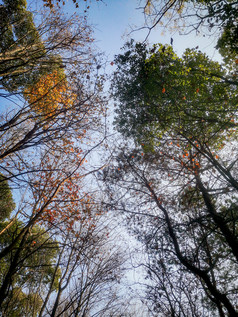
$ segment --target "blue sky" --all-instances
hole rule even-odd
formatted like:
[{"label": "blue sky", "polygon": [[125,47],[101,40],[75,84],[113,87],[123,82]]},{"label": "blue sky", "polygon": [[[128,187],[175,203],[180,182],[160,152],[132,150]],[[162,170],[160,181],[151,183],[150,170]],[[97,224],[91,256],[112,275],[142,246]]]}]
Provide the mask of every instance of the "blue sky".
[{"label": "blue sky", "polygon": [[[131,29],[136,29],[136,26],[142,26],[144,22],[144,18],[142,13],[138,8],[138,0],[105,0],[97,2],[96,0],[89,1],[90,8],[88,11],[88,21],[90,25],[93,25],[95,32],[94,31],[95,42],[98,48],[108,56],[109,60],[113,60],[113,56],[119,53],[121,48],[125,42],[131,38],[133,38],[138,41],[144,41],[147,34],[145,30],[135,31],[130,33]],[[196,36],[195,31],[188,35],[179,35],[179,31],[172,33],[174,50],[180,55],[187,47],[191,48],[199,45],[199,49],[203,52],[207,53],[212,59],[220,60],[219,54],[217,52],[214,48],[217,39],[210,37]],[[156,43],[169,44],[170,42],[171,35],[168,31],[163,35],[161,34],[163,30],[161,27],[153,30],[149,38],[151,44]],[[75,11],[80,15],[82,8],[77,9],[76,10],[72,0],[67,0],[64,9],[67,13],[72,13]],[[84,6],[84,1],[79,0],[79,4],[83,2],[82,9]]]},{"label": "blue sky", "polygon": [[[142,12],[136,8],[138,8],[138,0],[104,0],[104,2],[100,2],[98,3],[94,1],[90,4],[89,17],[89,23],[93,25],[95,29],[95,35],[97,46],[108,55],[112,59],[115,54],[119,53],[120,49],[126,41],[131,37],[139,41],[143,41],[147,35],[146,30],[135,31],[130,33],[131,29],[135,29],[135,26],[142,26],[144,22],[144,18]],[[200,50],[208,54],[212,58],[219,60],[219,56],[214,48],[216,41],[214,38],[210,37],[196,36],[195,32],[193,32],[189,35],[179,35],[178,31],[171,35],[174,41],[173,44],[175,50],[180,56],[187,47],[193,48],[199,45]],[[149,43],[170,43],[171,34],[167,32],[163,35],[161,34],[163,30],[161,27],[153,30],[149,38]]]}]

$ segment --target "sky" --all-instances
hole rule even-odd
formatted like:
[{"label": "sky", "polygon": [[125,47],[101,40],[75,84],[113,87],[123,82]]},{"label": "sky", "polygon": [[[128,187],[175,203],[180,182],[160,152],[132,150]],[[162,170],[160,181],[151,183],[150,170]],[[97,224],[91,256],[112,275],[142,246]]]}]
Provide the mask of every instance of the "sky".
[{"label": "sky", "polygon": [[[121,48],[128,39],[133,38],[137,41],[144,41],[147,34],[147,30],[136,30],[137,26],[142,26],[144,22],[144,17],[142,11],[138,9],[138,0],[106,0],[100,1],[92,0],[87,3],[91,6],[88,11],[88,19],[89,25],[92,25],[94,29],[94,33],[95,43],[99,50],[105,53],[109,61],[114,59],[114,55],[119,53]],[[180,56],[186,48],[193,48],[198,46],[201,51],[206,53],[210,57],[219,61],[220,57],[218,53],[215,49],[216,39],[210,37],[196,36],[195,31],[188,35],[179,35],[179,31],[174,31],[172,35],[168,31],[163,34],[165,30],[160,27],[158,27],[152,31],[148,39],[150,44],[159,43],[166,44],[170,44],[171,35],[173,38],[173,46],[176,53]],[[63,10],[71,14],[75,11],[80,15],[84,7],[76,10],[72,0],[67,0]],[[79,3],[85,2],[80,0]]]},{"label": "sky", "polygon": [[[144,17],[142,11],[138,9],[138,0],[104,0],[104,2],[97,3],[93,1],[90,6],[88,23],[93,25],[95,29],[95,36],[97,45],[101,50],[105,51],[106,55],[113,59],[114,55],[119,53],[120,49],[126,41],[132,38],[138,41],[144,41],[147,34],[146,30],[136,30],[136,26],[142,26],[144,22]],[[166,33],[162,27],[156,27],[151,33],[148,40],[152,44],[156,43],[169,44],[171,36],[173,37],[173,46],[178,55],[182,55],[183,52],[187,47],[192,48],[198,45],[200,50],[208,54],[211,58],[219,60],[219,55],[214,47],[217,40],[211,37],[196,36],[195,31],[188,35],[179,35],[179,31],[174,31],[172,35],[167,31]]]},{"label": "sky", "polygon": [[[116,69],[116,66],[111,66],[110,62],[114,60],[114,56],[120,53],[121,49],[125,42],[133,38],[137,41],[144,41],[147,34],[147,30],[136,30],[139,26],[143,26],[144,22],[144,17],[142,11],[138,9],[139,0],[101,0],[103,1],[89,0],[86,2],[82,0],[77,0],[80,6],[77,10],[72,0],[65,0],[65,4],[62,8],[64,12],[70,15],[76,12],[79,16],[85,10],[85,4],[91,6],[87,12],[88,16],[88,24],[92,26],[94,31],[95,44],[98,50],[104,53],[108,62],[107,66],[105,70],[109,74]],[[171,35],[169,32],[163,34],[161,33],[165,30],[161,27],[155,29],[152,31],[148,40],[150,44],[159,43],[166,44],[170,44],[171,36],[173,37],[173,48],[180,57],[186,48],[195,48],[197,45],[201,51],[207,53],[211,58],[219,60],[219,55],[214,48],[216,40],[208,37],[198,36],[194,32],[189,35],[179,35],[178,30]],[[108,116],[108,126],[110,129],[110,133],[116,132],[112,129],[113,115],[113,103],[111,100]],[[105,90],[110,90],[110,83],[106,81]],[[93,160],[94,164],[99,158],[95,157]]]}]

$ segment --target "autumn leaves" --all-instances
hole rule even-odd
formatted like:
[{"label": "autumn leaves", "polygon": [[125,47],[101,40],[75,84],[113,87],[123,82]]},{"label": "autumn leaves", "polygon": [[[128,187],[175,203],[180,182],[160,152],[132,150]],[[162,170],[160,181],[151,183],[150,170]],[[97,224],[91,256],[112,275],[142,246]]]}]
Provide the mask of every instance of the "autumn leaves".
[{"label": "autumn leaves", "polygon": [[[87,157],[101,144],[104,137],[104,131],[101,124],[105,113],[105,102],[102,95],[104,79],[97,72],[97,54],[92,54],[91,48],[92,40],[89,35],[91,31],[85,20],[81,21],[74,17],[67,17],[54,10],[47,9],[48,15],[37,27],[34,23],[33,14],[27,10],[25,1],[18,1],[13,9],[10,1],[6,0],[0,9],[8,12],[8,19],[0,22],[2,28],[10,31],[0,41],[2,52],[1,75],[0,80],[5,90],[1,90],[0,95],[2,104],[0,122],[0,140],[1,144],[0,157],[0,194],[4,192],[4,187],[7,183],[10,212],[2,211],[0,218],[1,222],[0,245],[0,313],[11,316],[16,308],[15,302],[22,297],[25,301],[17,316],[41,316],[51,309],[51,316],[55,316],[57,312],[85,305],[85,310],[92,298],[86,298],[88,289],[93,283],[94,273],[97,269],[97,265],[104,261],[97,262],[99,255],[96,251],[92,254],[92,250],[97,248],[99,241],[102,247],[107,244],[108,238],[102,225],[99,232],[98,223],[101,216],[106,212],[87,184],[87,175],[93,174],[94,168],[87,165]],[[80,286],[85,282],[80,274],[80,264],[85,263],[85,269],[91,256],[95,264],[94,270],[86,273],[91,282],[79,291]],[[17,9],[25,20],[30,17],[23,35],[21,25],[22,19],[14,19]],[[75,288],[71,289],[75,296],[75,300],[68,298],[68,303],[64,308],[64,301],[71,292],[62,293],[65,288],[69,288],[74,284]],[[40,294],[32,308],[27,303],[31,301],[29,293],[35,295]],[[78,273],[81,280],[75,284],[70,277]],[[46,271],[50,271],[46,279],[40,277]],[[13,203],[10,186],[13,190],[16,208]],[[112,256],[112,263],[116,265],[120,263]],[[5,43],[10,40],[13,44],[8,47]],[[86,301],[80,302],[79,298],[84,296]],[[32,272],[30,282],[25,281]],[[93,134],[97,134],[97,138],[93,139]],[[35,266],[31,269],[31,260]],[[34,275],[40,278],[36,282]],[[46,256],[38,257],[45,252]]]},{"label": "autumn leaves", "polygon": [[24,92],[24,96],[35,112],[39,115],[43,115],[45,118],[53,116],[55,112],[61,112],[63,106],[65,109],[70,108],[75,101],[77,95],[72,93],[64,74],[61,69],[54,71],[51,73],[41,76],[38,81],[31,86],[26,88]]}]

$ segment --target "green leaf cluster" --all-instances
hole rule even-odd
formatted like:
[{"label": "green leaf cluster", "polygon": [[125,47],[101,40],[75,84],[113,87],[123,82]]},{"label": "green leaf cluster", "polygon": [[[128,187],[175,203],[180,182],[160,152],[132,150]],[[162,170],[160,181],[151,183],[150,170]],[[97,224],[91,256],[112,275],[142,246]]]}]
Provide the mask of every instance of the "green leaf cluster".
[{"label": "green leaf cluster", "polygon": [[237,113],[237,86],[230,84],[226,78],[226,72],[219,63],[212,61],[203,53],[194,49],[187,49],[181,58],[176,55],[171,46],[155,45],[151,50],[143,44],[136,44],[132,43],[127,44],[127,51],[122,55],[116,57],[117,70],[114,75],[114,79],[112,87],[114,96],[117,100],[115,125],[126,136],[132,136],[137,142],[149,144],[161,138],[167,133],[181,135],[185,137],[216,145],[221,141],[223,133],[237,126],[232,120]]}]

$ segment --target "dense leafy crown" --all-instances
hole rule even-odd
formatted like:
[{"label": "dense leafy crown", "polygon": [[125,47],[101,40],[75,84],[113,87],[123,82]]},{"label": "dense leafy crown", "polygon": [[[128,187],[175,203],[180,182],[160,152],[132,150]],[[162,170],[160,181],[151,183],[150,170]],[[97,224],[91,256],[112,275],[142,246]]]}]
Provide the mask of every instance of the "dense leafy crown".
[{"label": "dense leafy crown", "polygon": [[117,100],[115,125],[126,136],[131,136],[138,142],[155,142],[168,132],[183,135],[188,138],[203,138],[204,142],[213,139],[213,143],[217,143],[216,135],[219,131],[219,139],[225,130],[232,130],[234,126],[234,117],[237,112],[237,83],[229,81],[226,76],[226,72],[219,63],[212,61],[203,53],[194,49],[187,49],[181,59],[176,55],[171,46],[156,45],[151,49],[147,48],[145,44],[135,44],[133,42],[126,45],[126,52],[116,57],[118,68],[114,75],[113,93]]}]

